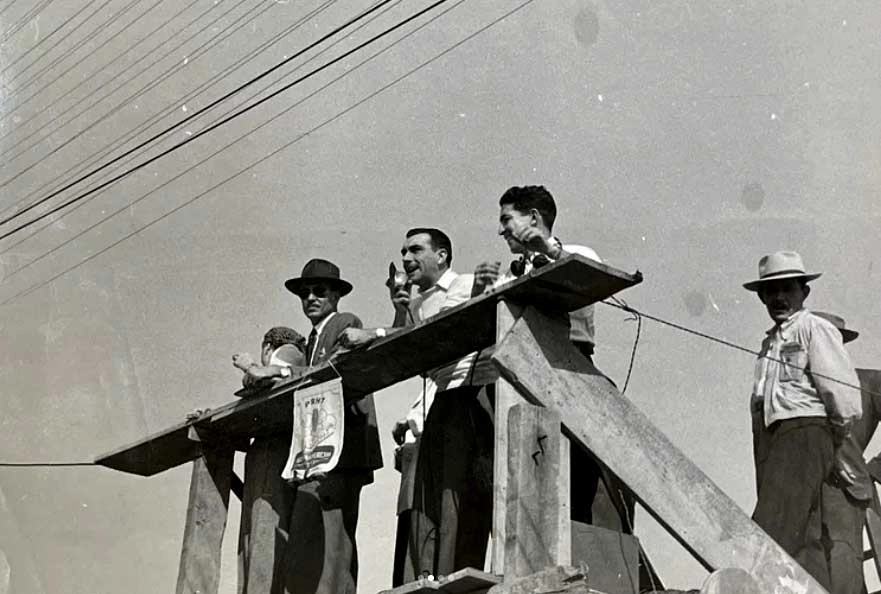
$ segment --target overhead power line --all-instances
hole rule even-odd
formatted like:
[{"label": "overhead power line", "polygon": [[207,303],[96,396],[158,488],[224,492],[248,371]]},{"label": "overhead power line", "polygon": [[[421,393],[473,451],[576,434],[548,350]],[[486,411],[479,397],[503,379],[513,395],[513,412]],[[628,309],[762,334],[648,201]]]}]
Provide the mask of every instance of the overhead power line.
[{"label": "overhead power line", "polygon": [[[91,0],[81,7],[70,17],[57,26],[51,32],[44,36],[34,45],[30,47],[22,53],[14,60],[0,70],[0,75],[13,68],[21,59],[25,58],[50,39],[63,28],[69,24],[97,0]],[[49,52],[57,47],[67,36],[67,34],[54,45],[48,49],[22,69],[20,71],[25,71]]]},{"label": "overhead power line", "polygon": [[[95,107],[99,103],[140,76],[144,70],[129,77],[112,91],[96,102],[92,102],[72,116],[49,130],[39,129],[14,143],[0,153],[0,157],[5,157],[6,164],[29,152],[43,142],[43,140],[74,121]],[[132,100],[155,87],[180,70],[177,62],[170,66],[156,79],[141,87],[65,141],[42,156],[41,160],[56,153],[118,111]],[[173,47],[168,49],[151,63],[147,70],[166,58],[196,36],[209,28],[225,16],[238,8],[239,4],[232,0],[230,8],[201,28],[199,32]],[[256,4],[221,31],[215,34],[194,51],[202,53],[228,35],[231,27],[259,8],[260,2]],[[80,99],[54,119],[59,120],[75,106],[80,104],[102,89],[97,87],[88,95]],[[40,139],[10,156],[6,156],[39,132],[45,132]],[[6,180],[0,186],[3,187],[26,171],[34,167],[40,161],[38,160],[11,178]],[[251,16],[249,21],[277,5],[273,2],[267,2],[259,14]],[[210,12],[217,5],[213,5],[205,12]],[[241,23],[233,31],[245,25]],[[0,138],[5,138],[10,132]]]},{"label": "overhead power line", "polygon": [[[38,195],[51,186],[58,188],[57,182],[68,178],[69,174],[77,175],[106,156],[135,138],[142,132],[165,117],[178,112],[180,104],[185,104],[193,99],[202,91],[212,86],[253,58],[262,51],[298,29],[310,20],[325,10],[338,0],[326,0],[323,4],[296,21],[283,31],[259,46],[182,97],[176,98],[170,103],[153,114],[135,128],[122,133],[104,147],[94,152],[80,162],[75,164],[21,198],[16,202],[0,210],[0,217],[10,210],[28,202],[33,197]],[[0,186],[2,187],[17,177],[20,173]],[[192,0],[191,5],[200,0]]]},{"label": "overhead power line", "polygon": [[1,8],[0,9],[0,16],[8,10],[11,6],[15,4],[16,0],[9,0],[6,5]]},{"label": "overhead power line", "polygon": [[[69,48],[66,48],[48,64],[42,67],[23,82],[17,84],[1,105],[6,106],[22,91],[42,77],[42,75],[53,68],[59,63],[72,55],[87,42],[104,31],[104,26],[117,18],[131,8],[139,0],[132,0],[122,10],[111,14],[107,20],[97,25]],[[84,24],[93,16],[101,12],[112,0],[104,0],[106,1],[88,16],[79,26]],[[7,82],[14,82],[26,72],[24,70],[16,73]],[[19,105],[3,114],[4,120],[25,101],[20,101]]]},{"label": "overhead power line", "polygon": [[[346,38],[339,38],[331,44],[318,52],[302,63],[282,75],[281,78],[288,76],[304,68],[310,63],[343,42]],[[259,95],[274,85],[276,81],[263,86],[211,121],[212,124]],[[50,220],[40,226],[30,234],[7,246],[0,252],[0,256],[8,253],[43,230],[52,225],[54,221]],[[124,162],[119,163],[88,187],[90,189],[105,179],[148,150],[144,148],[137,153],[126,158]],[[350,35],[369,25],[391,8],[399,4],[404,0],[394,0],[394,2],[362,23],[350,31]],[[67,216],[106,192],[110,188],[105,188],[75,206],[61,216]],[[320,11],[337,0],[327,0],[329,1],[301,19],[300,23],[303,24],[309,20],[316,11]],[[6,278],[13,276],[36,261],[32,261],[6,274]],[[199,162],[197,166],[212,158],[208,157]]]},{"label": "overhead power line", "polygon": [[[246,82],[170,127],[160,132],[97,168],[67,184],[61,188],[17,212],[0,220],[0,225],[8,223],[117,162],[128,155],[164,136],[274,72],[288,63],[359,21],[393,0],[383,0],[378,3],[274,66]],[[434,4],[347,52],[290,83],[255,103],[176,144],[157,155],[100,185],[61,204],[10,231],[0,235],[1,240],[64,208],[167,155],[228,122],[255,108],[263,103],[331,66],[380,38],[405,25],[448,0],[437,0]]]},{"label": "overhead power line", "polygon": [[43,0],[32,8],[18,21],[5,31],[0,38],[0,43],[5,43],[14,35],[25,26],[50,3],[55,0]]},{"label": "overhead power line", "polygon": [[[16,111],[20,107],[29,104],[34,98],[39,96],[49,87],[61,80],[69,73],[98,52],[135,24],[148,13],[155,8],[165,0],[155,0],[146,10],[97,46],[76,61],[59,74],[41,86],[25,98],[18,101],[17,105],[9,113]],[[14,94],[30,86],[31,82],[39,80],[45,72],[49,71],[66,58],[71,56],[87,43],[96,37],[112,24],[121,18],[141,0],[132,0],[124,8],[115,14],[108,20],[98,26],[95,32],[84,38],[66,53],[38,72],[27,82],[16,88]],[[104,68],[103,64],[98,69],[87,75],[86,80],[94,76],[96,72]]]},{"label": "overhead power line", "polygon": [[[138,234],[142,231],[167,218],[222,186],[275,156],[312,134],[354,110],[419,71],[435,62],[524,8],[536,0],[524,0],[524,1],[441,52],[404,73],[376,90],[273,151],[169,211],[132,231],[104,248],[45,280],[19,292],[0,303],[6,305],[17,299],[32,293],[91,261]],[[87,232],[195,168],[195,166],[145,194],[126,206],[91,226],[77,236]],[[311,94],[313,96],[389,49],[396,44],[392,44],[368,58]],[[459,0],[458,2],[420,27],[416,31],[467,1]],[[297,105],[295,104],[269,120],[265,125]],[[72,238],[54,249],[58,249],[77,238]],[[232,144],[244,138],[247,134],[235,140]],[[415,31],[403,37],[409,37]],[[225,147],[213,155],[219,154]]]},{"label": "overhead power line", "polygon": [[95,466],[95,462],[88,461],[78,462],[4,462],[0,461],[0,468],[7,467],[24,467],[37,468],[60,467],[72,467]]}]

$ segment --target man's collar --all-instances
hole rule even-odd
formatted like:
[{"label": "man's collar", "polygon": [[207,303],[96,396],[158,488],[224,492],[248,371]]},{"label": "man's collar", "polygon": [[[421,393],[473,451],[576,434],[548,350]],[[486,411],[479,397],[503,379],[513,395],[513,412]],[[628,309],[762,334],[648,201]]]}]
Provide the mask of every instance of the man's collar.
[{"label": "man's collar", "polygon": [[794,313],[780,324],[776,324],[766,332],[769,336],[779,329],[781,333],[787,332],[807,311],[805,308],[803,308]]},{"label": "man's collar", "polygon": [[444,290],[444,291],[448,291],[452,283],[458,275],[453,272],[451,268],[448,268],[441,276],[436,283],[436,286]]},{"label": "man's collar", "polygon": [[435,284],[427,289],[418,291],[420,294],[424,295],[438,289],[445,291],[448,291],[452,283],[458,275],[449,268],[438,278]]},{"label": "man's collar", "polygon": [[320,335],[323,329],[326,325],[329,320],[338,312],[335,311],[331,312],[316,325],[315,324],[314,328],[316,332],[316,335]]}]

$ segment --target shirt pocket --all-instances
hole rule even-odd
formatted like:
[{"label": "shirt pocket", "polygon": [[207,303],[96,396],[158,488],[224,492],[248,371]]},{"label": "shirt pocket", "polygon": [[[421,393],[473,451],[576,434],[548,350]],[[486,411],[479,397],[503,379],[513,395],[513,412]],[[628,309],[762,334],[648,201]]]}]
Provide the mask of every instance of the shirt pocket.
[{"label": "shirt pocket", "polygon": [[779,376],[781,382],[801,382],[804,378],[807,361],[807,355],[805,349],[800,343],[794,342],[781,344],[780,351],[780,372]]}]

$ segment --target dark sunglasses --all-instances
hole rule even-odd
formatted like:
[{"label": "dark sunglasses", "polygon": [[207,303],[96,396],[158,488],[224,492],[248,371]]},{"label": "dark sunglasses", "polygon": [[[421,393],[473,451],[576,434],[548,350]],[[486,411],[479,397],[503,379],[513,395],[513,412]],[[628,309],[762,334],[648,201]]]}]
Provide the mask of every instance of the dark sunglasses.
[{"label": "dark sunglasses", "polygon": [[302,299],[308,298],[310,294],[314,295],[319,298],[324,298],[330,290],[330,287],[324,284],[311,285],[307,284],[299,288],[297,295]]}]

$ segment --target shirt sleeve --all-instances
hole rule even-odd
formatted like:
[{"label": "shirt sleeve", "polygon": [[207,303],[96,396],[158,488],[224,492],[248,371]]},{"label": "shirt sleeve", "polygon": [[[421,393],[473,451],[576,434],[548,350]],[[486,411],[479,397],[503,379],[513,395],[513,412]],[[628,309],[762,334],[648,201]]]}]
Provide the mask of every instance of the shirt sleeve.
[{"label": "shirt sleeve", "polygon": [[808,357],[811,376],[818,393],[825,405],[830,419],[837,421],[853,421],[859,419],[862,413],[861,395],[859,389],[850,386],[859,386],[859,380],[848,354],[844,347],[839,331],[833,325],[814,322],[811,326]]},{"label": "shirt sleeve", "polygon": [[443,304],[439,311],[444,311],[467,301],[471,298],[471,292],[473,284],[473,274],[460,274],[451,283],[444,300]]},{"label": "shirt sleeve", "polygon": [[285,344],[278,348],[272,355],[270,362],[271,365],[285,366],[289,367],[302,366],[305,364],[304,354],[295,345],[289,344]]},{"label": "shirt sleeve", "polygon": [[602,260],[594,250],[586,246],[576,245],[563,245],[562,248],[565,252],[572,254],[578,254],[597,262],[602,263]]}]

